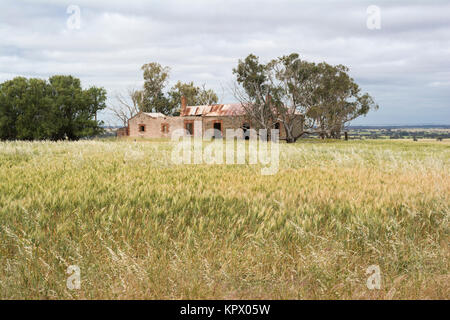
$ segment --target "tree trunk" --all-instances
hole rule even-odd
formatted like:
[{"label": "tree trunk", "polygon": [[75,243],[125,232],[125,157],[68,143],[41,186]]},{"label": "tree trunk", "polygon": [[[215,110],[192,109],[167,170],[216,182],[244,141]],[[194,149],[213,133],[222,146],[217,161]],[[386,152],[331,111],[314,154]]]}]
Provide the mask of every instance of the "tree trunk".
[{"label": "tree trunk", "polygon": [[289,143],[295,143],[296,141],[296,139],[294,138],[286,138],[286,142]]}]

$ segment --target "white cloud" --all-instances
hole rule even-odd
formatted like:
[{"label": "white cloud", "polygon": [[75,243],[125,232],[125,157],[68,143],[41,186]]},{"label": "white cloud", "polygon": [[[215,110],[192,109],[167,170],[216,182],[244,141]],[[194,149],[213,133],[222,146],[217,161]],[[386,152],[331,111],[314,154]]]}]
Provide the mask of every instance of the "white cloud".
[{"label": "white cloud", "polygon": [[[350,66],[352,77],[379,102],[381,109],[358,122],[363,123],[447,122],[450,117],[448,83],[450,68],[450,24],[448,18],[450,14],[450,4],[444,1],[376,1],[381,10],[382,30],[367,30],[366,25],[366,9],[373,1],[298,1],[294,0],[268,1],[223,1],[139,0],[119,1],[1,0],[0,10],[0,81],[19,75],[41,77],[62,73],[79,76],[85,86],[93,85],[104,86],[109,93],[142,83],[141,65],[153,60],[172,67],[171,81],[193,81],[213,88],[220,93],[233,78],[231,71],[239,59],[253,52],[265,60],[296,51],[308,59]],[[66,24],[67,16],[66,9],[72,3],[81,7],[81,30],[68,30]],[[230,94],[224,94],[224,102],[234,100]],[[431,100],[434,108],[429,107]]]}]

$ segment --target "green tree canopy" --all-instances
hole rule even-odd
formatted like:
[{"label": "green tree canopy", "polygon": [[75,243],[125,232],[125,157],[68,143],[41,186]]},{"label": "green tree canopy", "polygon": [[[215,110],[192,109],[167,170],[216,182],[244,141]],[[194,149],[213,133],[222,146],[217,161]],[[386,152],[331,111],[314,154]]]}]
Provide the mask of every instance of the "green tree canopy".
[{"label": "green tree canopy", "polygon": [[106,92],[103,88],[92,87],[83,91],[79,79],[69,76],[56,75],[52,77],[47,81],[41,79],[18,77],[0,84],[0,139],[37,140],[45,139],[58,140],[67,138],[71,140],[75,140],[85,137],[92,136],[101,132],[100,123],[96,119],[96,112],[105,108]]},{"label": "green tree canopy", "polygon": [[175,115],[179,114],[181,103],[181,97],[185,96],[189,105],[208,105],[217,103],[218,98],[215,92],[210,89],[206,89],[204,85],[201,87],[196,86],[193,82],[184,83],[179,81],[171,88],[166,93],[166,88],[169,78],[170,68],[161,66],[160,63],[152,62],[142,66],[144,81],[141,111],[146,112],[160,112],[167,115]]},{"label": "green tree canopy", "polygon": [[169,99],[174,110],[179,110],[181,107],[181,98],[182,96],[186,97],[187,104],[192,106],[199,105],[210,105],[218,103],[218,97],[214,91],[210,89],[206,89],[204,85],[201,87],[195,86],[193,82],[185,83],[178,81],[170,90],[168,93]]},{"label": "green tree canopy", "polygon": [[[284,126],[288,142],[295,142],[303,133],[316,132],[323,137],[339,138],[342,129],[348,122],[366,114],[372,109],[379,108],[368,93],[361,93],[360,88],[348,73],[349,69],[341,65],[333,66],[324,62],[318,64],[302,60],[297,52],[273,60],[266,64],[260,63],[258,57],[252,54],[248,55],[244,60],[239,60],[237,67],[232,71],[236,76],[236,96],[243,105],[247,115],[254,123],[264,128],[269,128],[273,122],[280,123]],[[304,127],[300,130],[293,130],[299,125]]]},{"label": "green tree canopy", "polygon": [[146,112],[160,112],[166,114],[171,114],[171,108],[168,100],[164,93],[164,89],[167,84],[169,76],[170,68],[161,66],[159,63],[153,62],[142,66],[144,80],[144,84],[142,100],[142,107],[141,111]]}]

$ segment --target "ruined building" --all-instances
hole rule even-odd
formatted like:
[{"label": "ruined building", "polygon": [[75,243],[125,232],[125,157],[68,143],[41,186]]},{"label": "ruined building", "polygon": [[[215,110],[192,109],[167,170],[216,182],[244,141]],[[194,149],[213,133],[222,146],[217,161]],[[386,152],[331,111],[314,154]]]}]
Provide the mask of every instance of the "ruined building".
[{"label": "ruined building", "polygon": [[[184,135],[200,136],[201,137],[215,129],[214,137],[219,138],[226,137],[226,129],[242,129],[240,138],[247,138],[249,131],[252,125],[245,115],[245,111],[240,103],[234,104],[222,104],[199,106],[187,106],[186,98],[182,96],[181,103],[181,109],[180,116],[167,116],[161,113],[151,113],[141,112],[129,119],[127,128],[123,128],[118,131],[118,136],[128,136],[136,138],[170,138],[174,130],[180,129],[184,129]],[[282,141],[285,137],[284,127],[277,123],[273,127],[280,130],[280,138]]]}]

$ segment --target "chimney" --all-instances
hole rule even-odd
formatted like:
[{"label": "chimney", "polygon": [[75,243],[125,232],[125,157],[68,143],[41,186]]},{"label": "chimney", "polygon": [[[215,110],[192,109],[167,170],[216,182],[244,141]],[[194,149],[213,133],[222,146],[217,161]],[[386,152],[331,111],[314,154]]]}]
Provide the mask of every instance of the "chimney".
[{"label": "chimney", "polygon": [[187,100],[185,96],[182,96],[181,99],[181,115],[183,116],[185,114],[187,105]]}]

